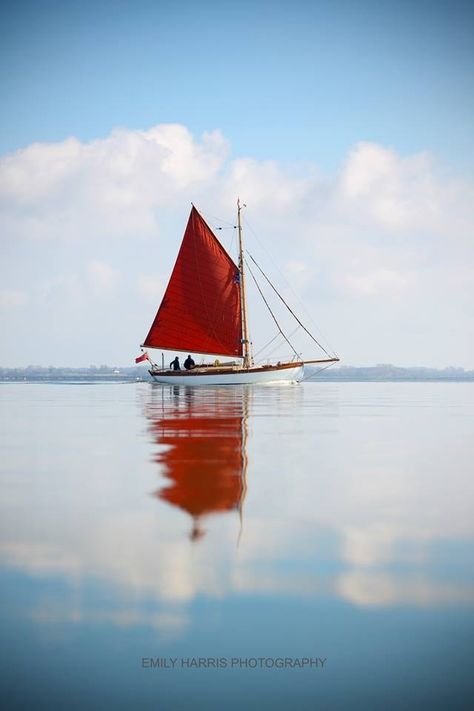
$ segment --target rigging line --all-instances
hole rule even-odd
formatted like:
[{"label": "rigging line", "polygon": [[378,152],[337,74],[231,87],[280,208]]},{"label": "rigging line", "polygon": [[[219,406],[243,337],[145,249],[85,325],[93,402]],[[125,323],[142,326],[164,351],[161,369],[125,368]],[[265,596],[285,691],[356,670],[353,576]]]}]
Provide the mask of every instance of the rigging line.
[{"label": "rigging line", "polygon": [[280,299],[296,320],[304,330],[321,349],[328,357],[332,357],[330,353],[323,347],[299,319],[286,302],[263,271],[249,252],[247,252],[252,260],[268,283],[275,292]]},{"label": "rigging line", "polygon": [[[245,262],[248,269],[262,298],[270,313],[280,333],[288,344],[292,350],[295,355],[298,356],[298,354],[291,342],[282,329],[266,299],[249,265],[247,260],[245,258]],[[275,338],[279,335],[277,334]],[[272,352],[275,350],[274,348]]]},{"label": "rigging line", "polygon": [[254,355],[255,358],[261,353],[269,346],[271,345],[271,344],[280,334],[278,331],[264,346],[257,351]]},{"label": "rigging line", "polygon": [[[281,333],[277,332],[274,337],[261,348],[259,350],[255,355],[255,357],[267,349],[280,334]],[[268,354],[266,357],[269,358],[281,344],[279,342]],[[292,336],[299,330],[300,326],[298,324],[295,329],[289,334],[289,335],[290,340]]]},{"label": "rigging line", "polygon": [[335,356],[335,352],[326,336],[322,332],[319,326],[315,322],[310,312],[296,292],[278,265],[265,245],[260,239],[250,223],[245,217],[244,219],[246,226],[252,233],[262,249],[269,257],[285,283],[291,291],[296,300],[302,308],[312,325],[327,344],[331,351]]},{"label": "rigging line", "polygon": [[246,265],[255,283],[260,294],[272,317],[279,331],[295,354],[298,355],[297,352],[285,334],[282,330],[279,323],[276,318],[267,301],[248,263],[246,259],[245,261]]},{"label": "rigging line", "polygon": [[[269,351],[266,355],[266,358],[269,360],[272,355],[283,345],[284,345],[284,340],[281,340],[276,343],[276,344],[273,348],[273,349]],[[276,334],[279,336],[282,334]]]},{"label": "rigging line", "polygon": [[[276,351],[278,347],[276,346],[269,352],[268,357],[270,357]],[[302,354],[300,353],[295,352],[296,357],[300,359],[302,359]],[[290,336],[292,335],[291,333]]]},{"label": "rigging line", "polygon": [[232,230],[232,236],[230,241],[230,245],[227,251],[231,255],[234,246],[235,232],[237,228],[234,222],[230,222],[214,215],[207,214],[201,213],[207,223],[212,227],[212,231],[217,231]]},{"label": "rigging line", "polygon": [[320,368],[305,378],[304,378],[299,382],[303,382],[311,379],[317,375],[321,372],[334,365],[334,363],[330,363],[325,366]]},{"label": "rigging line", "polygon": [[[281,343],[277,344],[268,354],[267,358],[270,359],[270,358],[280,346],[284,345],[282,341]],[[295,357],[301,360],[301,355],[299,354],[294,354],[290,357],[292,361]],[[287,356],[282,356],[278,359],[283,361],[286,357]]]},{"label": "rigging line", "polygon": [[[213,225],[220,224],[226,225],[227,226],[221,229],[235,229],[234,221],[230,222],[229,220],[223,219],[217,216],[206,213],[201,213],[206,221],[210,224],[212,223]],[[219,229],[217,227],[214,229]]]}]

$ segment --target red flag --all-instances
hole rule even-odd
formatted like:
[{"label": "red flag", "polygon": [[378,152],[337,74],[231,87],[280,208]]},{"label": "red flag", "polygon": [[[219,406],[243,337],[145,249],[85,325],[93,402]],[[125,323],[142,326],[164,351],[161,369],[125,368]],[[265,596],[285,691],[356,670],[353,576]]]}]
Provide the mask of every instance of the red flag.
[{"label": "red flag", "polygon": [[137,364],[146,360],[149,360],[149,357],[147,352],[146,352],[141,355],[135,358],[135,363]]}]

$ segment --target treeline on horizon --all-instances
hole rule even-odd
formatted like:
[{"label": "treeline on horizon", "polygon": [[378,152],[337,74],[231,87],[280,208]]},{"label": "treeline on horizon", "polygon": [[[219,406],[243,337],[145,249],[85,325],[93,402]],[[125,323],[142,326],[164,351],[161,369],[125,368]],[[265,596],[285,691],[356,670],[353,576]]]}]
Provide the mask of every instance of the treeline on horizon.
[{"label": "treeline on horizon", "polygon": [[[451,366],[441,369],[420,366],[410,367],[401,367],[390,364],[379,364],[374,366],[359,367],[343,365],[320,371],[315,367],[308,367],[308,371],[320,380],[349,381],[357,381],[398,380],[403,381],[418,380],[474,380],[474,370],[465,370],[464,368]],[[150,380],[147,367],[143,365],[124,367],[102,365],[98,366],[93,365],[81,368],[30,365],[24,368],[8,368],[0,367],[0,381],[20,381],[24,382],[41,381],[123,381]]]}]

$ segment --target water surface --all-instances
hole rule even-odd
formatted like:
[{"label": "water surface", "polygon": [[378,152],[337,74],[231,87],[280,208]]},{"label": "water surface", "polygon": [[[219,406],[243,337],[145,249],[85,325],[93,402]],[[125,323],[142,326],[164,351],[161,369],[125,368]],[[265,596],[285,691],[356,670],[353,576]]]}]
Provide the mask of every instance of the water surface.
[{"label": "water surface", "polygon": [[[474,385],[462,383],[310,383],[287,387],[186,388],[140,384],[1,384],[1,565],[2,686],[10,708],[140,708],[359,709],[471,708],[473,688],[470,655],[473,629],[472,488]],[[276,660],[320,660],[311,666],[276,666]],[[150,666],[150,659],[163,661],[172,668]]]}]

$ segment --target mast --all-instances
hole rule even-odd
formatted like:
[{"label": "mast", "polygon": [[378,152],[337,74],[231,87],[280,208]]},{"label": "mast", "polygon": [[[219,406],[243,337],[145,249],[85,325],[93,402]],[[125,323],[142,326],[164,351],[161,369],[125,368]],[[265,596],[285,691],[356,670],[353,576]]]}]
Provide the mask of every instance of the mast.
[{"label": "mast", "polygon": [[237,203],[238,212],[237,216],[238,220],[239,257],[240,287],[241,285],[241,304],[242,326],[243,361],[244,368],[248,368],[251,364],[250,347],[248,332],[248,324],[245,285],[244,262],[241,217],[240,215],[242,207],[240,202],[240,198],[238,198]]}]

